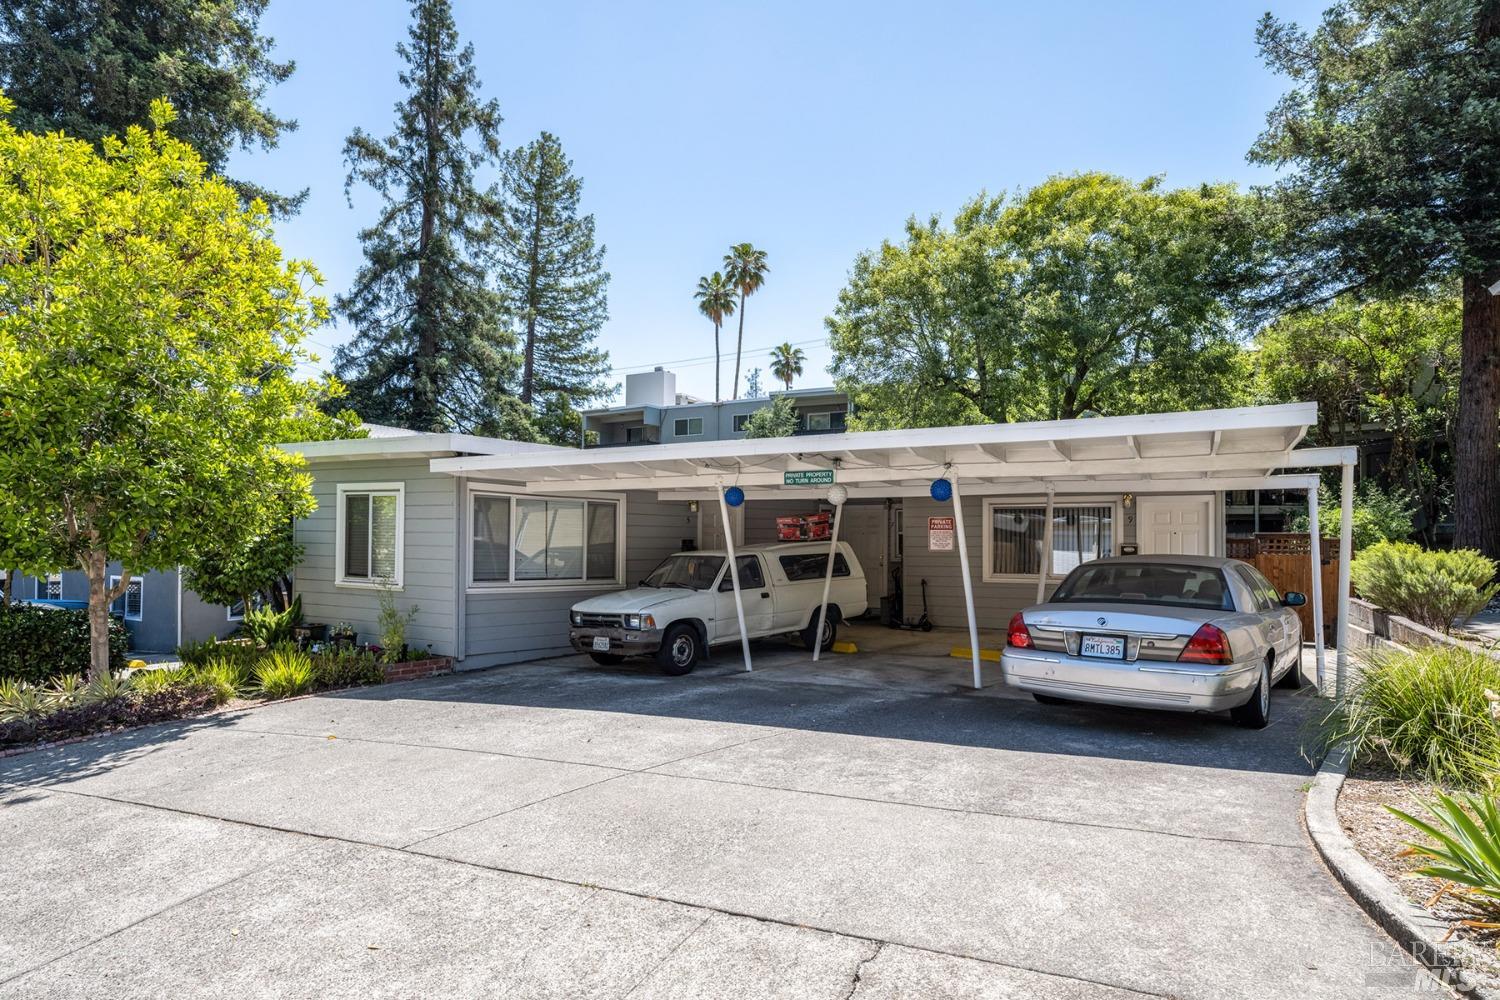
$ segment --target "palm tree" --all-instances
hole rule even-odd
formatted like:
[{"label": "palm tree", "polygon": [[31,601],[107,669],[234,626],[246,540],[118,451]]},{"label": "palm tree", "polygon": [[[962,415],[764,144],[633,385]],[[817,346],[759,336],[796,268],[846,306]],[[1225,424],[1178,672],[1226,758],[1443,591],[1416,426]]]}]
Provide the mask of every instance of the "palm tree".
[{"label": "palm tree", "polygon": [[749,242],[733,245],[723,259],[727,280],[739,290],[739,325],[732,398],[738,399],[738,384],[743,346],[743,332],[746,297],[756,292],[763,284],[769,270],[766,253],[753,247]]},{"label": "palm tree", "polygon": [[714,272],[710,277],[700,277],[695,295],[699,302],[699,310],[713,322],[715,333],[715,391],[716,403],[721,401],[720,392],[720,329],[725,318],[733,314],[735,310],[735,289],[720,272]]},{"label": "palm tree", "polygon": [[797,348],[788,342],[774,348],[770,356],[772,360],[771,369],[773,376],[782,381],[789,392],[793,379],[803,374],[803,363],[806,359],[806,355],[801,348]]}]

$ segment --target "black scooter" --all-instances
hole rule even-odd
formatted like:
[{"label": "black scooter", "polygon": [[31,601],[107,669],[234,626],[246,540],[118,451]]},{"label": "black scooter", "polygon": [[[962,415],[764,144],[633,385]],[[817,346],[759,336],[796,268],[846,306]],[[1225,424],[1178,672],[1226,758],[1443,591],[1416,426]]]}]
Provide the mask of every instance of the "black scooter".
[{"label": "black scooter", "polygon": [[921,580],[922,601],[923,607],[922,614],[914,622],[903,619],[904,609],[903,593],[898,590],[895,596],[898,603],[895,615],[890,623],[890,627],[903,630],[930,632],[934,627],[928,613],[927,590],[927,582],[925,578]]}]

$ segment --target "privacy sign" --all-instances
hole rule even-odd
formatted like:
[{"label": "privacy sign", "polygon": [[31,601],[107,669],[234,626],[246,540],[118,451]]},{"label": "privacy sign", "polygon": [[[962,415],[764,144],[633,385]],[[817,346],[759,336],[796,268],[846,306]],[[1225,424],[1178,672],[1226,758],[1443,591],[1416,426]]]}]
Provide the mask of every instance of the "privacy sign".
[{"label": "privacy sign", "polygon": [[821,469],[817,470],[784,471],[784,486],[806,486],[829,485],[834,483],[834,469]]},{"label": "privacy sign", "polygon": [[934,516],[929,518],[929,551],[953,551],[955,547],[955,527],[954,518],[950,516]]}]

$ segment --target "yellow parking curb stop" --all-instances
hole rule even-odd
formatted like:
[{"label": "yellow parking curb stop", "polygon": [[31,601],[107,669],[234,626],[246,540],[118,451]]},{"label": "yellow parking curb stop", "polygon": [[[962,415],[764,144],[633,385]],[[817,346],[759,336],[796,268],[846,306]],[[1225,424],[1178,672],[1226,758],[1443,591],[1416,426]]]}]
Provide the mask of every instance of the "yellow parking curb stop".
[{"label": "yellow parking curb stop", "polygon": [[[979,652],[981,661],[997,662],[1001,661],[1001,654],[999,650],[981,648]],[[950,651],[950,657],[962,659],[972,659],[970,647],[953,647]]]},{"label": "yellow parking curb stop", "polygon": [[850,654],[858,652],[858,648],[855,643],[847,641],[835,641],[830,648],[833,652],[840,653]]}]

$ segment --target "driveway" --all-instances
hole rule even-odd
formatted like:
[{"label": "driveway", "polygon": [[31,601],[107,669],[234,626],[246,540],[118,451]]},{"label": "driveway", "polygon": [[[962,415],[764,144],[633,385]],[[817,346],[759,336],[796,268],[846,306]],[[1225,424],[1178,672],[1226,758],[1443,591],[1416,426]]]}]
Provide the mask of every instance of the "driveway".
[{"label": "driveway", "polygon": [[1420,973],[1349,901],[1318,862],[1299,824],[1309,767],[1298,755],[1300,727],[1317,705],[1308,695],[1277,695],[1274,726],[1252,734],[1218,719],[1076,707],[1050,708],[991,689],[978,694],[869,682],[831,662],[825,684],[803,670],[711,668],[681,679],[567,659],[291,702],[0,760],[0,996],[203,996],[785,998],[1338,998],[1433,995]]}]

